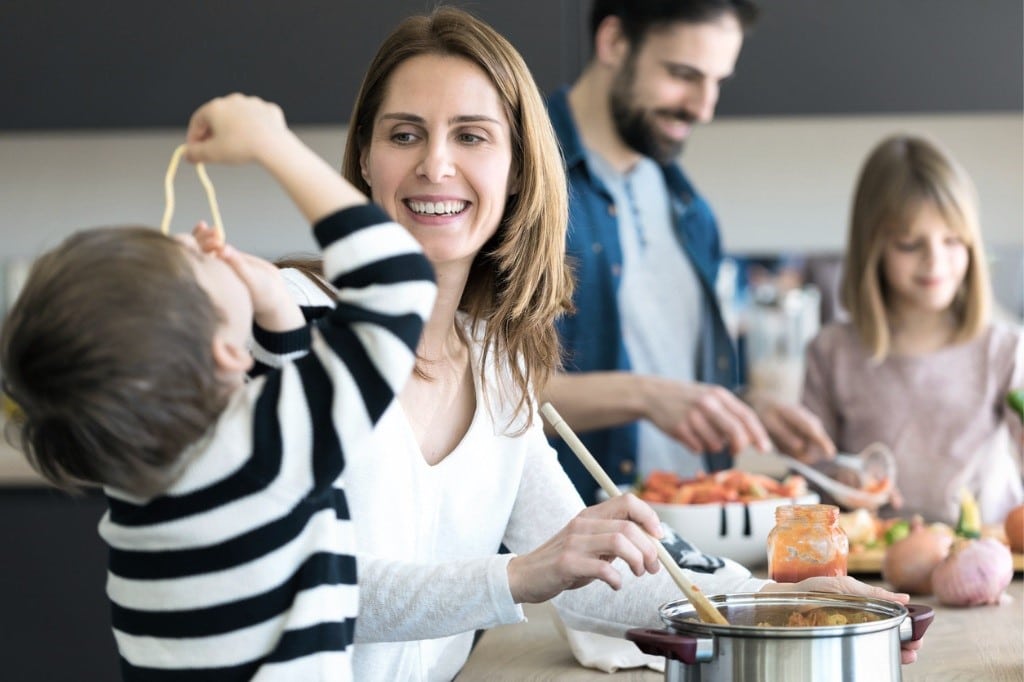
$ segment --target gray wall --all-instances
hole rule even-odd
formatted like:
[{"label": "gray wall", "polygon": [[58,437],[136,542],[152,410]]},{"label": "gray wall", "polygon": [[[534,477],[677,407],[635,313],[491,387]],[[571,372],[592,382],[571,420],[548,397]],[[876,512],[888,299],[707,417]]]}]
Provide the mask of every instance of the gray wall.
[{"label": "gray wall", "polygon": [[[93,0],[85,2],[46,0],[3,0],[0,9],[0,87],[6,103],[0,109],[0,130],[181,126],[197,103],[232,90],[254,93],[282,104],[293,124],[336,124],[346,122],[363,71],[380,41],[403,16],[432,7],[431,0],[219,0],[215,2],[150,0]],[[1024,9],[1020,0],[771,0],[763,3],[762,19],[745,48],[736,79],[723,90],[721,116],[798,115],[915,112],[1021,111]],[[542,89],[549,90],[574,77],[589,49],[588,2],[575,0],[455,0],[493,24],[521,50]]]},{"label": "gray wall", "polygon": [[724,89],[720,115],[794,115],[1021,111],[1024,93],[1024,4],[1019,0],[767,0],[760,21],[744,47],[736,80]]},{"label": "gray wall", "polygon": [[[382,39],[407,15],[423,12],[438,3],[430,0],[229,0],[91,0],[84,2],[45,0],[5,0],[0,6],[0,64],[19,66],[0,70],[0,90],[7,100],[0,110],[0,129],[132,128],[182,125],[195,106],[212,97],[236,90],[256,94],[282,105],[292,124],[336,124],[346,122],[364,71]],[[459,3],[491,23],[523,51],[543,88],[551,88],[575,75],[579,66],[582,4],[573,0],[481,0]]]}]

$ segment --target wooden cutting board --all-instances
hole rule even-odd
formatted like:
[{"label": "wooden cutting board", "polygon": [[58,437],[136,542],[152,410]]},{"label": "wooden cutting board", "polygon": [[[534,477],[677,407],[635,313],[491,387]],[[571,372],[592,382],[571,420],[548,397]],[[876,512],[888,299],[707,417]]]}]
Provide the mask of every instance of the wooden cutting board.
[{"label": "wooden cutting board", "polygon": [[[872,548],[859,551],[852,552],[848,555],[847,568],[848,574],[880,574],[886,548]],[[1024,572],[1024,554],[1012,553],[1014,572]]]}]

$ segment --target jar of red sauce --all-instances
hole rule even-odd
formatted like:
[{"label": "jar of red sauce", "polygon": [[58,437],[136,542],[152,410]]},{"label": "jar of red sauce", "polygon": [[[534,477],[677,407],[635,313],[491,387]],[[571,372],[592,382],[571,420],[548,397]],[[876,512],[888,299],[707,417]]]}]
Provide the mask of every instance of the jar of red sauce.
[{"label": "jar of red sauce", "polygon": [[813,504],[809,505],[781,505],[775,509],[776,525],[768,536],[767,547],[769,577],[778,582],[794,583],[813,576],[841,576],[847,574],[848,538],[838,523],[840,509],[834,505]]}]

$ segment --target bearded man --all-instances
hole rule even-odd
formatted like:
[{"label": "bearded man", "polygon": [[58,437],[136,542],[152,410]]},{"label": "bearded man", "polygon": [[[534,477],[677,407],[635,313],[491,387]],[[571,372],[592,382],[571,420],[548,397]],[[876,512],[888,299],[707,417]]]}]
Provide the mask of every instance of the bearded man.
[{"label": "bearded man", "polygon": [[[748,0],[594,0],[591,18],[593,55],[576,82],[550,95],[549,114],[562,146],[570,187],[570,224],[567,249],[578,279],[574,314],[560,321],[560,336],[565,349],[565,370],[551,379],[541,398],[552,402],[614,480],[625,485],[657,468],[692,476],[698,469],[717,470],[731,466],[733,455],[748,447],[769,450],[773,438],[777,447],[797,456],[816,448],[834,454],[834,446],[815,417],[801,407],[766,400],[753,409],[738,396],[739,364],[735,346],[725,327],[714,288],[723,249],[715,216],[683,171],[679,158],[694,126],[712,121],[722,83],[732,75],[746,34],[759,10]],[[553,438],[561,462],[587,504],[596,500],[593,479],[563,443]]]}]

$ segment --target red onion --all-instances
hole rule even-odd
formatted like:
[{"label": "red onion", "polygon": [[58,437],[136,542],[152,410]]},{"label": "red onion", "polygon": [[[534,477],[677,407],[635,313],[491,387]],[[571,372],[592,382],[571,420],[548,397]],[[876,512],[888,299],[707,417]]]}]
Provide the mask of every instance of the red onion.
[{"label": "red onion", "polygon": [[945,560],[932,571],[932,585],[935,595],[941,603],[954,606],[971,606],[997,603],[1013,576],[1012,556],[1009,549],[995,538],[984,538],[977,540],[958,540]]}]

